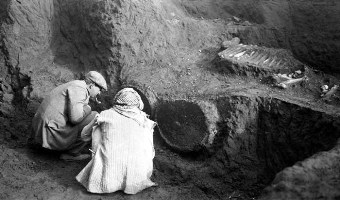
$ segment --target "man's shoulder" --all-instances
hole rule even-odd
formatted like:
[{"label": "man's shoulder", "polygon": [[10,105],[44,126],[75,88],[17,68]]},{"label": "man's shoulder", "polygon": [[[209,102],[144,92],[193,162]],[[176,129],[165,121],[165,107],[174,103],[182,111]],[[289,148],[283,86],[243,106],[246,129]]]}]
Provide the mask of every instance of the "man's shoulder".
[{"label": "man's shoulder", "polygon": [[79,89],[81,88],[86,89],[86,85],[85,81],[79,80],[75,80],[68,82],[62,85],[64,86],[64,87],[68,89],[71,88],[75,88]]},{"label": "man's shoulder", "polygon": [[86,85],[85,81],[81,80],[75,80],[68,82],[71,86],[72,85],[86,87]]},{"label": "man's shoulder", "polygon": [[52,93],[58,93],[63,92],[61,93],[67,92],[71,92],[72,90],[73,94],[75,92],[87,92],[86,85],[85,81],[77,80],[73,80],[58,86],[58,87],[54,89]]}]

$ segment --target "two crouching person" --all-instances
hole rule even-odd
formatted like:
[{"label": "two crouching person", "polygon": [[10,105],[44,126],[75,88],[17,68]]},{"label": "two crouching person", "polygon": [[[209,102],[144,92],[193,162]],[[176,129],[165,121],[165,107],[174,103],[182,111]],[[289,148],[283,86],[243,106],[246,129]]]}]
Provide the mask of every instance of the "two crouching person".
[{"label": "two crouching person", "polygon": [[[32,121],[33,129],[33,133],[30,142],[46,149],[61,151],[66,152],[61,155],[61,159],[68,160],[80,160],[92,158],[82,171],[76,177],[77,181],[85,187],[88,192],[95,193],[110,193],[121,190],[128,194],[135,194],[149,187],[157,185],[150,179],[153,171],[153,160],[155,153],[153,142],[153,133],[156,123],[148,118],[147,114],[142,111],[144,106],[140,96],[133,88],[125,88],[119,91],[113,99],[113,107],[103,111],[99,114],[91,109],[88,104],[90,96],[94,98],[99,94],[101,90],[107,90],[107,86],[104,78],[97,72],[92,71],[87,74],[85,81],[77,80],[66,83],[55,88],[43,101],[37,111]],[[81,153],[85,146],[92,141],[92,155]]]}]

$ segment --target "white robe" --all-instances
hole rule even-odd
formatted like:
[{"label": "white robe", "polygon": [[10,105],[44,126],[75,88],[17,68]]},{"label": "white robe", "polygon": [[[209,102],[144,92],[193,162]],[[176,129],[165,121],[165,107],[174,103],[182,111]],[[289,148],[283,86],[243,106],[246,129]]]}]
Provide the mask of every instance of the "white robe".
[{"label": "white robe", "polygon": [[81,172],[77,175],[76,179],[90,192],[95,193],[109,193],[121,190],[128,194],[134,194],[148,187],[155,185],[150,179],[152,174],[154,153],[153,138],[153,129],[156,123],[151,120],[147,119],[145,127],[140,126],[135,120],[126,117],[118,113],[112,109],[102,111],[96,121],[100,124],[93,128],[92,134],[93,142],[92,146],[94,153],[92,159]]}]

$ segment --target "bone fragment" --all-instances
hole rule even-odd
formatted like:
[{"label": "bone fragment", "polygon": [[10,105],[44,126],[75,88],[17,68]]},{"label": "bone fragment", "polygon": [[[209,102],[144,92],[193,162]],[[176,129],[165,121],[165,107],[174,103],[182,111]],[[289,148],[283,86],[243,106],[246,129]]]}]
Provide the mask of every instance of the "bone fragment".
[{"label": "bone fragment", "polygon": [[277,74],[277,76],[283,79],[288,80],[290,80],[293,79],[286,74]]},{"label": "bone fragment", "polygon": [[284,89],[288,87],[287,86],[291,84],[296,83],[303,81],[308,80],[308,77],[304,76],[305,77],[294,79],[290,79],[282,82],[276,85],[279,87]]},{"label": "bone fragment", "polygon": [[238,58],[242,56],[246,51],[244,51],[235,55],[234,56],[234,57]]},{"label": "bone fragment", "polygon": [[334,85],[329,91],[322,96],[322,99],[327,100],[329,100],[330,99],[332,95],[334,95],[337,90],[339,87],[338,85]]},{"label": "bone fragment", "polygon": [[328,85],[323,85],[321,88],[323,94],[320,96],[324,96],[325,93],[327,93],[329,88]]}]

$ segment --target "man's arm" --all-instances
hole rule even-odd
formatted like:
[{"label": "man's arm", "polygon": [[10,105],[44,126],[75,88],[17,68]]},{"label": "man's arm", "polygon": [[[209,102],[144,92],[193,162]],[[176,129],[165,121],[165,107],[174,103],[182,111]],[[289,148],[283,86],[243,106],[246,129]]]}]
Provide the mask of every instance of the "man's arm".
[{"label": "man's arm", "polygon": [[71,123],[76,124],[81,122],[87,115],[91,113],[91,107],[88,105],[87,90],[81,87],[72,87],[67,90],[68,95],[68,116]]}]

